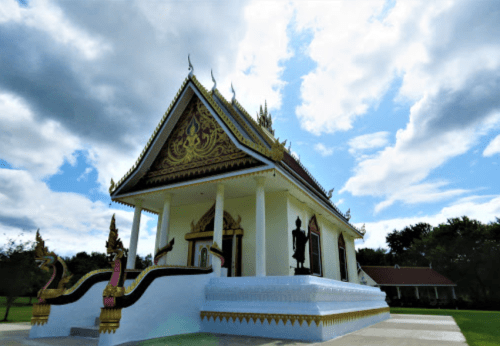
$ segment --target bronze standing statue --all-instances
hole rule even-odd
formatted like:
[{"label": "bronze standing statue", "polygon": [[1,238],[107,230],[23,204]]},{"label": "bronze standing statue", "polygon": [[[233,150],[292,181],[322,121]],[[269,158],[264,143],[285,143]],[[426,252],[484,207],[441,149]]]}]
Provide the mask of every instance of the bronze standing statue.
[{"label": "bronze standing statue", "polygon": [[305,254],[305,247],[309,239],[310,233],[309,230],[306,236],[305,231],[300,229],[302,223],[299,217],[297,217],[296,224],[297,228],[292,231],[293,241],[293,247],[294,253],[292,257],[297,260],[297,267],[295,270],[295,275],[302,275],[310,273],[309,268],[304,268]]}]

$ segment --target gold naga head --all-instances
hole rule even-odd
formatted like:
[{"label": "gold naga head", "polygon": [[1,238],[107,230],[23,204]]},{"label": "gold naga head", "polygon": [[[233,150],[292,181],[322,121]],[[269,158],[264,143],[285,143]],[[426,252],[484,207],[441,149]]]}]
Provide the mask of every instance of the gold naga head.
[{"label": "gold naga head", "polygon": [[110,230],[108,240],[106,243],[107,254],[111,254],[115,253],[116,255],[114,259],[120,258],[123,257],[125,251],[124,248],[123,244],[120,238],[118,238],[118,229],[116,228],[115,219],[115,214],[113,214],[110,225]]},{"label": "gold naga head", "polygon": [[39,268],[45,271],[49,271],[48,265],[52,265],[57,259],[57,255],[53,252],[49,252],[47,247],[44,246],[44,242],[40,234],[38,228],[36,235],[35,257],[35,261],[39,264]]}]

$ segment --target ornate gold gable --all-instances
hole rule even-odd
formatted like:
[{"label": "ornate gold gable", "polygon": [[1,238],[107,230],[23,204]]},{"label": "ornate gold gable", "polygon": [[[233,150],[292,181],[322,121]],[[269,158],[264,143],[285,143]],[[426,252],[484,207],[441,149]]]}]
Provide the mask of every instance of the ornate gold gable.
[{"label": "ornate gold gable", "polygon": [[196,175],[242,165],[255,165],[259,162],[236,147],[199,98],[194,96],[189,103],[174,129],[155,160],[145,178],[145,183],[149,184],[174,179],[185,176]]},{"label": "ornate gold gable", "polygon": [[[192,221],[191,226],[191,233],[197,233],[199,232],[210,231],[206,229],[209,224],[214,221],[215,215],[215,204],[213,204],[211,208],[202,216],[195,226],[194,221]],[[223,230],[235,230],[240,229],[241,218],[238,214],[238,219],[236,222],[233,218],[227,211],[224,211],[223,216]]]}]

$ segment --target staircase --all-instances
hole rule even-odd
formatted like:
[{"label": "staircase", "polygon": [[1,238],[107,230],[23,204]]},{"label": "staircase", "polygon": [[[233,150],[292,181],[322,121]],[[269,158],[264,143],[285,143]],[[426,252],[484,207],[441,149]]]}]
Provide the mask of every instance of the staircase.
[{"label": "staircase", "polygon": [[84,327],[72,327],[70,332],[70,336],[81,337],[89,338],[97,340],[99,339],[99,327],[100,323],[99,316],[95,318],[94,326]]}]

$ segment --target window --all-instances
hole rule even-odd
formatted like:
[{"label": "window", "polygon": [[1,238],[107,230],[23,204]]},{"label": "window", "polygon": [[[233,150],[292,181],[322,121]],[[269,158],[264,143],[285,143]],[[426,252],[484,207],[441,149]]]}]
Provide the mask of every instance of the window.
[{"label": "window", "polygon": [[309,249],[311,269],[311,274],[313,275],[322,276],[321,249],[320,234],[319,229],[315,215],[314,214],[309,223],[308,227],[309,233]]},{"label": "window", "polygon": [[346,251],[345,242],[342,234],[341,234],[338,239],[339,259],[340,270],[341,278],[342,281],[348,281],[347,263],[346,256]]}]

